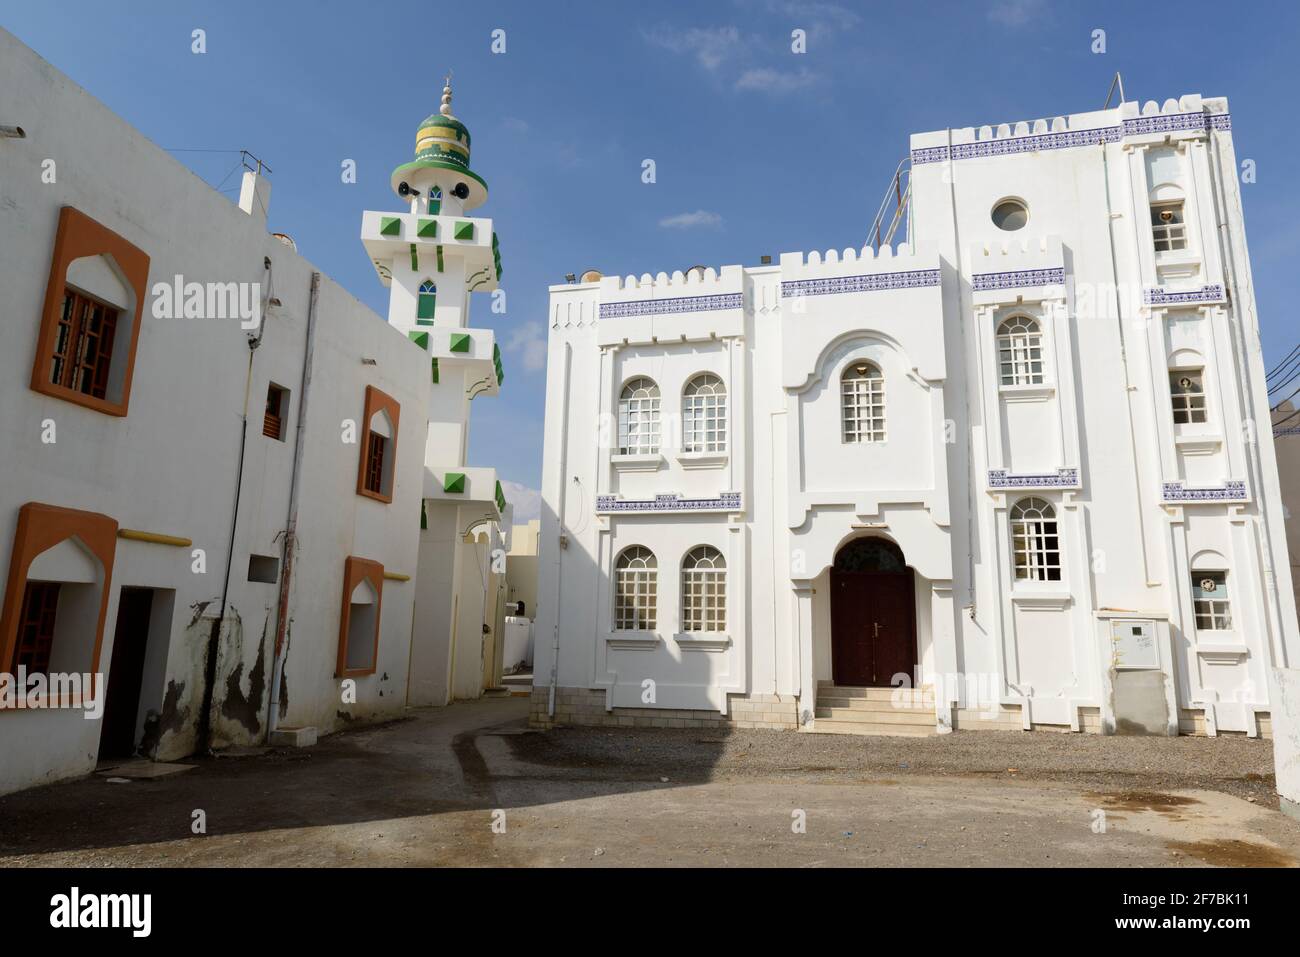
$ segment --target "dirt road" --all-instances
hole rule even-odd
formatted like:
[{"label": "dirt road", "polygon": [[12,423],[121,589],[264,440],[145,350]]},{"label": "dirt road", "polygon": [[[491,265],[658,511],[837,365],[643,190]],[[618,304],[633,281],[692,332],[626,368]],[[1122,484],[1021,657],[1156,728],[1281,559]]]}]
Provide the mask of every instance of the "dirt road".
[{"label": "dirt road", "polygon": [[1105,866],[1292,865],[1300,861],[1300,826],[1276,811],[1269,742],[1238,739],[1148,739],[1006,732],[961,732],[937,738],[864,738],[757,731],[718,732],[567,729],[542,734],[525,728],[526,698],[494,699],[416,712],[402,722],[330,736],[312,749],[200,760],[184,773],[112,784],[113,772],[0,798],[1,865],[363,865],[754,866],[1062,865]]}]

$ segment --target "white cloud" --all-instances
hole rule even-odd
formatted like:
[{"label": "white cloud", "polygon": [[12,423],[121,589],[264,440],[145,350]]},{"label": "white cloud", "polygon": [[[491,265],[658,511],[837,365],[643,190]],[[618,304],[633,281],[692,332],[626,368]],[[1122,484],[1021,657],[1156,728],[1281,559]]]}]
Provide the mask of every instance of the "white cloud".
[{"label": "white cloud", "polygon": [[673,229],[720,228],[722,224],[722,217],[713,211],[697,210],[693,212],[685,212],[666,217],[659,220],[659,227]]},{"label": "white cloud", "polygon": [[542,323],[538,322],[530,322],[514,328],[504,348],[507,353],[520,354],[523,367],[526,371],[538,371],[545,368],[547,356],[547,343],[544,337]]},{"label": "white cloud", "polygon": [[518,134],[527,134],[531,128],[528,122],[520,118],[511,116],[507,116],[502,121],[502,125],[507,131]]},{"label": "white cloud", "polygon": [[997,0],[989,10],[989,18],[1006,26],[1015,27],[1023,26],[1037,17],[1043,8],[1042,0]]},{"label": "white cloud", "polygon": [[702,28],[692,28],[682,31],[661,26],[643,34],[647,41],[676,53],[693,55],[699,64],[709,71],[715,70],[727,59],[741,50],[744,45],[738,29],[733,26]]},{"label": "white cloud", "polygon": [[503,492],[508,502],[514,508],[513,523],[518,524],[523,524],[532,519],[540,518],[541,504],[541,492],[518,483],[502,479],[501,483]]},{"label": "white cloud", "polygon": [[808,88],[818,82],[819,76],[803,67],[797,71],[784,71],[768,68],[757,68],[744,71],[733,84],[737,91],[754,91],[775,94],[785,94]]}]

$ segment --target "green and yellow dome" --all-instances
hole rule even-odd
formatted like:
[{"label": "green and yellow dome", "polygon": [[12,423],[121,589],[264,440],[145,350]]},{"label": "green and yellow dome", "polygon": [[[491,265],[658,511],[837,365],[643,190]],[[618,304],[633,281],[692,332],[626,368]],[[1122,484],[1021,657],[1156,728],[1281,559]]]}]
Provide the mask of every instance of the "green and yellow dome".
[{"label": "green and yellow dome", "polygon": [[469,168],[471,138],[467,127],[451,113],[451,88],[449,80],[443,91],[440,112],[431,115],[421,122],[417,131],[414,160],[398,167],[392,174],[391,182],[395,192],[401,182],[410,178],[414,172],[423,169],[443,169],[465,174],[465,184],[470,192],[463,205],[468,210],[479,205],[487,199],[487,183]]}]

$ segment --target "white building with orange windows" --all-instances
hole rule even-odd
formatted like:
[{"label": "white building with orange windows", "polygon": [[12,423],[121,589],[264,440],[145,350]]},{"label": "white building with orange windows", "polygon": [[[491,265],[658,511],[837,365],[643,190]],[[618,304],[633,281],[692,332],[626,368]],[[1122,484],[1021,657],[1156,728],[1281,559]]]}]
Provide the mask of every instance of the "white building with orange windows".
[{"label": "white building with orange windows", "polygon": [[[468,168],[469,132],[442,113],[421,124],[416,159],[393,173],[396,213],[364,213],[361,240],[392,300],[386,322],[314,268],[287,237],[267,233],[270,181],[256,168],[246,172],[239,206],[233,205],[9,34],[0,29],[0,123],[21,128],[0,139],[0,279],[7,306],[0,341],[0,794],[138,757],[166,760],[233,744],[303,741],[356,722],[392,718],[406,707],[474,697],[499,682],[504,570],[493,569],[493,554],[506,550],[511,515],[492,470],[465,465],[471,399],[496,394],[504,375],[491,330],[469,328],[469,293],[494,289],[501,270],[491,221],[465,216],[486,198],[486,186]],[[448,163],[428,151],[426,127],[455,124]],[[441,210],[427,203],[441,188]]]},{"label": "white building with orange windows", "polygon": [[876,231],[866,248],[783,254],[775,264],[591,279],[552,288],[533,722],[685,726],[722,722],[823,732],[931,734],[956,729],[1052,729],[1109,733],[1269,734],[1269,668],[1295,666],[1300,650],[1228,102],[1194,95],[1064,117],[916,134],[901,184],[907,228],[894,246]]}]

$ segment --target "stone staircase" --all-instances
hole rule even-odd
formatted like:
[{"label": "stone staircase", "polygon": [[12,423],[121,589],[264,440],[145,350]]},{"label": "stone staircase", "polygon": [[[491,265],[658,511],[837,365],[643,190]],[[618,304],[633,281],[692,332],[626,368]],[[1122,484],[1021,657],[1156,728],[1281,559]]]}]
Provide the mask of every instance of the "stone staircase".
[{"label": "stone staircase", "polygon": [[815,733],[914,736],[929,736],[937,733],[932,689],[924,688],[906,700],[907,707],[896,707],[892,701],[897,689],[887,688],[835,686],[832,682],[820,682],[818,687],[815,720],[809,730]]}]

